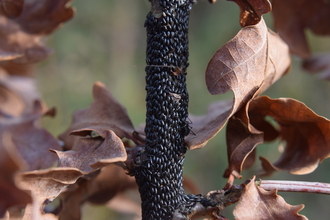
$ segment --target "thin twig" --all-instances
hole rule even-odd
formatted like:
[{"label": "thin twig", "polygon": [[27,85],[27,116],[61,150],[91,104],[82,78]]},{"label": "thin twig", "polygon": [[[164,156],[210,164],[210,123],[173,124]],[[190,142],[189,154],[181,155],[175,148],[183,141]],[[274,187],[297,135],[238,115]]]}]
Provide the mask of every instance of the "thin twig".
[{"label": "thin twig", "polygon": [[259,180],[261,181],[256,181],[256,184],[260,187],[266,190],[270,190],[277,189],[278,191],[285,192],[299,192],[310,193],[325,194],[330,195],[330,184],[326,183],[314,182],[294,181],[286,181],[266,180]]}]

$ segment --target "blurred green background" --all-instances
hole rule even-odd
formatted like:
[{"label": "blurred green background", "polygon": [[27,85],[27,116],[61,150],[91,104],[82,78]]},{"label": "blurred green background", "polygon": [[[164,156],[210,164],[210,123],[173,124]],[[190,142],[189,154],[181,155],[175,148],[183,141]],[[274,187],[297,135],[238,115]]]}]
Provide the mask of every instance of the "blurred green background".
[{"label": "blurred green background", "polygon": [[[82,0],[75,0],[72,4],[77,10],[76,16],[53,34],[46,39],[46,44],[54,50],[54,54],[40,64],[37,70],[38,86],[48,106],[57,108],[58,113],[55,119],[44,119],[44,125],[56,136],[62,132],[69,126],[72,114],[75,110],[88,107],[93,100],[91,92],[93,83],[97,81],[103,82],[120,102],[126,107],[135,127],[145,121],[145,71],[145,52],[146,42],[144,23],[145,17],[150,8],[150,3],[146,0],[100,0],[96,1]],[[219,0],[216,4],[210,5],[207,0],[199,0],[191,12],[190,29],[190,65],[188,69],[187,83],[190,96],[190,104],[189,111],[194,114],[205,114],[208,105],[213,101],[230,98],[232,94],[212,96],[207,91],[204,78],[204,72],[208,62],[214,53],[240,30],[239,21],[239,7],[233,2]],[[303,102],[317,113],[330,119],[330,84],[304,72],[300,67],[300,59],[294,56],[291,72],[281,79],[268,90],[265,94],[272,98],[287,97],[294,98]],[[184,173],[196,182],[202,193],[206,193],[211,190],[222,188],[226,182],[222,175],[227,165],[225,135],[224,128],[217,136],[209,142],[205,148],[187,153]],[[295,193],[279,193],[291,204],[299,204],[303,203],[307,206],[300,213],[305,215],[310,219],[328,219],[329,213],[330,196]],[[325,160],[316,171],[309,175],[295,176],[284,172],[280,172],[267,179],[319,181],[330,182],[329,168],[330,164],[329,160]],[[83,209],[84,219],[132,219],[132,217],[120,214],[103,207],[85,205]],[[312,50],[316,52],[330,51],[329,39],[324,37],[317,37],[307,31],[308,36]],[[275,161],[279,155],[276,143],[258,145],[258,154]],[[258,161],[255,167],[243,173],[244,179],[252,177],[260,165]],[[272,26],[272,15],[264,15],[268,26]],[[231,208],[227,208],[224,215],[232,219]],[[244,180],[238,180],[234,183],[240,183]]]}]

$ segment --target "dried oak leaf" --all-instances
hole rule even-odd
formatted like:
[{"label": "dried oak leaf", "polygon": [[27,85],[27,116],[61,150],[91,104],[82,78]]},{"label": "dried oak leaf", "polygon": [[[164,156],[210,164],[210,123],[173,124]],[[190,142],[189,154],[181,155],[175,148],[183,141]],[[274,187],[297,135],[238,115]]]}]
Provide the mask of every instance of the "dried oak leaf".
[{"label": "dried oak leaf", "polygon": [[267,0],[230,0],[235,2],[239,5],[240,9],[240,25],[243,27],[251,25],[254,25],[260,22],[262,18],[262,14],[265,14],[271,11],[272,9],[271,3]]},{"label": "dried oak leaf", "polygon": [[[323,117],[319,116],[304,104],[296,100],[287,98],[271,99],[265,95],[254,100],[250,104],[249,114],[251,119],[251,123],[253,126],[255,120],[263,119],[267,116],[272,117],[278,124],[279,137],[286,142],[286,146],[281,156],[273,165],[275,167],[281,170],[286,170],[294,174],[307,174],[315,170],[320,162],[329,157],[330,157],[330,121]],[[265,132],[268,131],[258,124],[258,129]]]},{"label": "dried oak leaf", "polygon": [[307,0],[289,0],[285,1],[279,0],[272,0],[273,11],[274,21],[274,26],[276,31],[281,37],[289,46],[291,52],[303,58],[308,58],[310,55],[310,51],[305,33],[305,29],[311,29],[315,34],[324,35],[330,35],[330,19],[329,21],[330,6],[329,2],[322,0],[315,0],[311,1]]},{"label": "dried oak leaf", "polygon": [[205,146],[206,142],[219,132],[229,118],[242,108],[252,99],[264,91],[284,74],[288,71],[290,64],[290,57],[288,48],[284,42],[274,33],[268,30],[263,19],[256,25],[246,26],[231,40],[218,50],[209,62],[206,72],[206,82],[208,89],[211,94],[222,94],[232,89],[234,96],[231,108],[228,108],[228,103],[220,105],[219,110],[213,107],[204,117],[192,118],[192,130],[195,135],[191,134],[186,137],[186,143],[191,150]]},{"label": "dried oak leaf", "polygon": [[22,13],[24,4],[24,0],[1,0],[0,3],[0,15],[5,15],[8,17],[12,18],[17,17]]},{"label": "dried oak leaf", "polygon": [[[32,75],[32,72],[25,70],[30,68],[30,64],[44,59],[51,51],[40,41],[43,37],[57,29],[62,23],[70,19],[74,15],[74,10],[68,6],[70,0],[45,0],[43,1],[34,0],[25,2],[23,12],[16,19],[11,19],[0,15],[0,67],[9,74]],[[11,72],[17,69],[23,72]],[[17,68],[14,66],[20,66]]]},{"label": "dried oak leaf", "polygon": [[11,140],[13,144],[26,164],[25,171],[30,170],[35,170],[48,168],[54,164],[57,160],[57,157],[49,151],[49,148],[60,150],[61,148],[59,145],[57,140],[46,130],[40,127],[40,118],[45,115],[54,115],[54,108],[45,113],[39,112],[43,109],[39,106],[39,107],[34,114],[17,119],[9,119],[0,121],[0,136],[4,138],[4,134],[7,134],[11,136]]},{"label": "dried oak leaf", "polygon": [[317,55],[313,56],[308,58],[303,61],[303,65],[302,65],[304,69],[312,73],[316,73],[316,76],[321,79],[330,80],[330,54],[328,53],[329,54]]},{"label": "dried oak leaf", "polygon": [[81,206],[86,202],[90,202],[94,204],[105,204],[114,197],[119,194],[128,189],[136,189],[137,187],[135,180],[133,177],[127,175],[124,170],[120,167],[111,163],[110,165],[101,168],[99,173],[91,177],[82,178],[60,195],[61,203],[62,208],[59,214],[59,218],[62,220],[79,220],[81,216]]},{"label": "dried oak leaf", "polygon": [[79,110],[74,113],[72,123],[68,129],[62,134],[59,137],[60,140],[64,141],[66,149],[71,149],[75,142],[79,137],[70,135],[72,131],[86,128],[93,129],[102,129],[111,130],[120,138],[125,138],[133,139],[132,134],[134,132],[134,128],[125,108],[117,101],[101,82],[96,82],[93,87],[93,91],[94,101],[89,108]]},{"label": "dried oak leaf", "polygon": [[267,191],[261,188],[256,185],[253,178],[250,183],[245,186],[243,193],[235,208],[233,212],[235,220],[242,220],[240,219],[249,220],[276,220],[280,219],[293,220],[306,220],[308,219],[304,216],[297,213],[302,209],[303,209],[304,205],[299,205],[293,206],[285,202],[285,201],[281,196],[277,195],[277,190]]},{"label": "dried oak leaf", "polygon": [[[27,210],[23,219],[48,219],[50,215],[43,215],[42,212],[46,201],[51,201],[67,188],[70,185],[74,184],[79,177],[98,175],[93,171],[96,171],[102,167],[109,164],[126,160],[126,153],[122,141],[112,131],[99,129],[97,131],[100,136],[93,136],[93,138],[85,137],[79,139],[72,150],[63,152],[55,151],[59,158],[59,167],[46,170],[22,173],[21,185],[26,189],[31,191],[33,196],[33,204],[25,210]],[[72,132],[73,134],[86,136],[85,135],[92,132],[89,129]],[[36,210],[40,210],[35,218]],[[108,182],[103,184],[109,184]]]},{"label": "dried oak leaf", "polygon": [[29,194],[16,185],[15,177],[18,171],[24,169],[24,163],[18,152],[16,150],[11,140],[11,137],[9,133],[2,133],[0,141],[1,141],[0,146],[0,203],[0,218],[4,217],[4,215],[7,209],[13,206],[21,205],[25,205],[31,202],[32,200]]},{"label": "dried oak leaf", "polygon": [[[122,162],[126,161],[127,157],[126,151],[123,143],[121,139],[112,131],[101,128],[96,128],[92,129],[84,128],[86,129],[73,131],[72,134],[80,136],[81,137],[76,141],[71,150],[65,151],[59,151],[53,150],[59,158],[59,167],[74,167],[80,170],[84,173],[89,173],[106,165],[117,162]],[[91,134],[95,134],[96,137],[89,137],[85,138],[81,136],[85,136]]]}]

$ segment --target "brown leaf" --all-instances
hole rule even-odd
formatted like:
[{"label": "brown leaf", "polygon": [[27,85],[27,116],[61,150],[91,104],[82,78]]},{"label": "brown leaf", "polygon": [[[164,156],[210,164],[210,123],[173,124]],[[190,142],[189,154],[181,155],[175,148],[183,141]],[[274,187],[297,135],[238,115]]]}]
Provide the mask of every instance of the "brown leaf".
[{"label": "brown leaf", "polygon": [[53,219],[50,214],[43,215],[43,209],[46,204],[46,201],[50,202],[60,194],[67,186],[76,182],[79,177],[83,176],[83,173],[79,170],[75,168],[51,168],[53,169],[35,171],[27,172],[20,174],[20,179],[19,184],[22,188],[31,192],[33,199],[32,205],[28,206],[25,211],[23,219],[30,220],[49,219],[49,218]]},{"label": "brown leaf", "polygon": [[276,220],[280,219],[293,220],[307,220],[306,217],[297,213],[302,209],[303,209],[304,205],[300,205],[292,206],[285,202],[285,201],[282,197],[278,195],[276,190],[267,191],[255,185],[254,178],[247,184],[240,199],[233,212],[235,220],[242,220],[240,219],[249,220]]},{"label": "brown leaf", "polygon": [[[6,120],[1,123],[0,132],[1,137],[4,137],[5,134],[10,135],[12,141],[21,156],[26,164],[25,170],[33,170],[49,168],[51,166],[57,161],[57,157],[49,151],[49,148],[60,150],[61,148],[58,143],[56,139],[46,130],[38,126],[39,120],[44,115],[40,113],[31,116],[22,118],[19,120],[14,119],[10,119]],[[50,112],[46,112],[45,114],[51,113]]]},{"label": "brown leaf", "polygon": [[[41,40],[45,35],[49,34],[59,27],[64,22],[68,20],[73,16],[74,12],[72,8],[68,7],[69,0],[47,0],[41,1],[34,0],[28,1],[24,5],[24,9],[20,16],[14,19],[10,19],[0,15],[0,64],[1,68],[10,74],[14,74],[11,71],[15,65],[20,66],[19,69],[24,73],[16,73],[19,74],[27,74],[31,77],[32,72],[25,70],[31,68],[28,64],[36,62],[41,60],[48,56],[51,52],[49,48],[45,47]],[[12,1],[6,1],[5,5],[8,6]],[[18,14],[18,6],[15,13]],[[6,69],[9,65],[10,69]],[[22,0],[16,2],[18,3]]]},{"label": "brown leaf", "polygon": [[13,206],[21,205],[25,205],[31,202],[32,200],[29,194],[16,185],[15,177],[18,171],[24,169],[24,164],[18,153],[15,148],[15,147],[11,141],[11,136],[7,133],[8,134],[2,133],[0,141],[1,141],[0,146],[0,187],[0,218],[4,217],[4,215],[7,209]]},{"label": "brown leaf", "polygon": [[74,167],[80,170],[84,173],[88,173],[105,165],[112,163],[118,162],[122,162],[126,161],[127,157],[124,145],[120,138],[111,130],[98,129],[86,129],[73,132],[73,134],[78,135],[84,136],[88,133],[94,132],[97,135],[101,135],[91,138],[85,138],[81,137],[73,146],[72,150],[64,151],[53,151],[59,156],[59,167]]},{"label": "brown leaf", "polygon": [[290,57],[287,46],[276,34],[268,30],[263,20],[256,25],[244,27],[234,38],[218,50],[212,58],[208,65],[206,72],[206,84],[211,94],[222,94],[232,89],[234,96],[231,108],[226,104],[216,104],[212,106],[206,115],[198,118],[191,116],[193,131],[196,135],[190,134],[186,139],[186,144],[191,149],[201,148],[214,136],[221,130],[228,119],[240,109],[245,107],[249,101],[265,90],[284,74],[288,71],[290,64]]},{"label": "brown leaf", "polygon": [[316,55],[308,58],[303,61],[303,68],[308,71],[312,73],[316,73],[317,77],[321,79],[323,79],[330,80],[330,54],[324,54],[322,55]]},{"label": "brown leaf", "polygon": [[239,5],[240,9],[240,25],[243,27],[251,25],[254,25],[260,22],[262,18],[262,14],[266,14],[272,10],[271,5],[271,3],[267,0],[231,0],[234,1]]},{"label": "brown leaf", "polygon": [[101,168],[100,173],[89,178],[80,179],[77,183],[69,187],[67,191],[66,191],[60,195],[61,201],[61,205],[62,209],[59,215],[61,220],[79,220],[81,215],[80,211],[82,205],[86,202],[90,202],[94,204],[104,204],[110,200],[118,194],[128,189],[136,189],[137,187],[135,180],[133,177],[128,176],[122,168],[113,164]]},{"label": "brown leaf", "polygon": [[291,52],[303,58],[308,58],[310,55],[310,51],[305,33],[305,29],[311,29],[315,34],[324,35],[330,35],[330,21],[328,17],[330,10],[330,5],[328,2],[321,0],[315,0],[311,1],[307,0],[289,0],[285,1],[279,0],[273,0],[272,3],[273,7],[274,25],[276,31],[281,37],[289,46]]},{"label": "brown leaf", "polygon": [[[242,109],[229,119],[228,124],[226,130],[227,152],[228,158],[228,167],[224,173],[224,177],[228,178],[233,172],[237,173],[241,173],[243,168],[244,163],[246,169],[253,165],[256,157],[249,157],[248,164],[245,164],[247,158],[253,151],[258,144],[263,143],[263,132],[260,131],[254,128],[250,123],[247,113],[248,103],[246,107]],[[237,177],[239,176],[233,175]]]},{"label": "brown leaf", "polygon": [[[304,104],[296,100],[287,98],[271,99],[268,97],[263,96],[253,100],[250,105],[249,115],[254,118],[263,118],[266,116],[272,116],[277,122],[279,127],[278,130],[280,138],[286,142],[286,146],[284,151],[280,158],[274,163],[274,167],[281,170],[286,170],[294,174],[306,174],[315,170],[320,162],[329,157],[330,157],[330,121],[327,119],[316,114]],[[267,132],[261,126],[257,129]],[[252,125],[255,122],[251,121]]]},{"label": "brown leaf", "polygon": [[185,142],[186,146],[188,146],[190,150],[197,149],[204,147],[208,141],[212,138],[222,129],[229,117],[231,111],[232,103],[233,103],[230,99],[225,101],[215,102],[210,105],[206,114],[207,115],[199,116],[189,115],[189,118],[192,122],[192,131],[189,135],[185,137]]},{"label": "brown leaf", "polygon": [[125,138],[133,139],[132,136],[134,129],[133,125],[127,114],[126,110],[112,95],[101,82],[96,82],[93,87],[93,91],[94,101],[89,108],[76,111],[73,116],[72,124],[64,133],[59,136],[59,139],[63,140],[65,144],[65,149],[71,149],[74,143],[78,138],[70,135],[72,131],[86,128],[93,129],[98,129],[112,130],[120,138]]},{"label": "brown leaf", "polygon": [[3,0],[1,1],[0,2],[0,14],[3,14],[7,16],[8,17],[12,18],[17,17],[21,14],[23,10],[24,0]]}]

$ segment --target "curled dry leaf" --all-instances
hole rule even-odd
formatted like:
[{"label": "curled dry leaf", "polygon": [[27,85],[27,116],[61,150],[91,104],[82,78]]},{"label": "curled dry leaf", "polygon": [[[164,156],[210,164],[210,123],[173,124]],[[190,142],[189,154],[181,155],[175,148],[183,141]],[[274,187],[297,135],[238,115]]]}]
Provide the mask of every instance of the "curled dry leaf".
[{"label": "curled dry leaf", "polygon": [[267,13],[271,11],[272,10],[271,3],[267,0],[231,0],[234,1],[239,5],[240,9],[240,25],[243,27],[251,25],[254,25],[260,22],[262,18],[262,15]]},{"label": "curled dry leaf", "polygon": [[127,157],[124,145],[120,138],[111,130],[98,129],[92,130],[85,129],[83,130],[76,131],[72,134],[85,136],[87,132],[88,133],[94,132],[101,135],[93,138],[86,138],[80,137],[78,141],[73,146],[72,150],[64,151],[53,151],[59,156],[59,167],[74,167],[80,170],[84,173],[89,173],[96,169],[98,169],[105,165],[117,162],[122,162],[126,161]]},{"label": "curled dry leaf", "polygon": [[[72,8],[68,7],[69,0],[47,0],[41,1],[34,0],[25,2],[23,12],[16,19],[11,19],[0,15],[0,67],[9,74],[32,75],[32,71],[27,71],[32,67],[28,64],[43,60],[51,51],[41,41],[42,37],[49,34],[60,26],[64,22],[68,20],[73,16],[74,12]],[[3,1],[7,7],[12,2],[20,3],[16,9],[20,8],[21,0],[11,1]],[[22,72],[15,72],[18,70]]]},{"label": "curled dry leaf", "polygon": [[206,82],[208,89],[211,94],[222,94],[232,89],[234,96],[231,108],[228,108],[228,104],[220,105],[219,109],[212,108],[205,116],[197,118],[191,117],[192,121],[192,130],[196,135],[190,135],[186,138],[186,142],[189,148],[192,149],[203,147],[209,139],[210,139],[221,130],[228,119],[247,104],[252,99],[265,90],[284,74],[288,71],[291,62],[288,48],[284,42],[274,33],[268,30],[263,19],[256,25],[248,26],[243,28],[236,36],[217,51],[209,63],[206,72]]},{"label": "curled dry leaf", "polygon": [[[296,100],[287,98],[271,99],[268,97],[263,96],[256,99],[251,102],[249,112],[252,126],[255,120],[259,121],[267,116],[270,116],[276,120],[278,124],[279,137],[286,142],[286,147],[280,158],[272,165],[281,170],[286,170],[294,174],[307,174],[315,170],[320,162],[329,157],[330,157],[330,121],[323,117],[319,116],[310,109],[304,104]],[[258,124],[258,129],[266,132],[268,131]]]},{"label": "curled dry leaf", "polygon": [[305,33],[305,29],[311,29],[315,34],[324,35],[330,35],[330,21],[328,16],[330,12],[330,5],[327,1],[321,0],[315,0],[311,1],[307,0],[289,0],[285,1],[279,0],[273,0],[272,3],[273,7],[274,25],[276,31],[281,37],[289,46],[291,52],[303,58],[308,58],[310,55],[310,51]]},{"label": "curled dry leaf", "polygon": [[323,79],[330,80],[330,54],[328,53],[329,54],[316,55],[308,58],[303,61],[303,68],[308,71],[312,73],[316,73],[317,77],[321,79]]},{"label": "curled dry leaf", "polygon": [[14,18],[19,16],[22,13],[24,4],[24,0],[1,0],[0,3],[0,15],[5,15],[10,18]]},{"label": "curled dry leaf", "polygon": [[65,144],[65,149],[71,149],[74,143],[79,137],[69,136],[72,131],[86,128],[99,130],[100,129],[112,130],[120,139],[126,137],[133,140],[132,135],[134,128],[125,108],[117,101],[101,82],[94,83],[93,90],[94,101],[89,108],[79,110],[74,113],[72,123],[68,129],[64,133],[59,136],[59,139],[63,140]]},{"label": "curled dry leaf", "polygon": [[0,218],[4,217],[4,215],[7,209],[13,206],[21,205],[25,206],[26,204],[31,202],[32,200],[29,194],[16,185],[15,177],[18,171],[24,169],[24,163],[18,152],[16,150],[11,140],[11,137],[9,133],[1,133],[0,146],[0,186],[1,184],[0,191]]},{"label": "curled dry leaf", "polygon": [[83,178],[79,180],[76,184],[72,185],[64,192],[60,196],[62,209],[60,211],[59,216],[61,220],[79,220],[81,216],[81,206],[86,202],[90,202],[94,204],[105,204],[114,197],[119,194],[128,189],[136,189],[137,187],[135,180],[133,177],[127,175],[124,170],[120,167],[113,164],[103,167],[98,174],[88,178]]},{"label": "curled dry leaf", "polygon": [[297,213],[302,209],[303,209],[304,205],[298,205],[294,206],[287,204],[282,197],[277,194],[277,190],[267,191],[255,185],[254,178],[245,187],[243,193],[238,203],[234,209],[233,213],[236,220],[273,220],[283,219],[298,220],[306,220],[308,219],[304,216]]},{"label": "curled dry leaf", "polygon": [[228,158],[228,167],[224,173],[224,177],[228,177],[232,174],[237,178],[241,178],[236,173],[241,173],[244,165],[244,168],[247,169],[254,164],[255,160],[255,154],[251,154],[254,150],[257,145],[263,142],[263,133],[252,126],[249,119],[247,115],[248,103],[245,108],[240,109],[236,114],[229,119],[228,124],[226,130],[227,152]]}]

